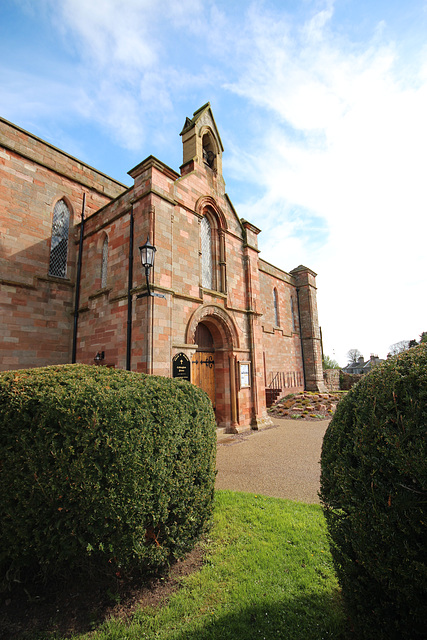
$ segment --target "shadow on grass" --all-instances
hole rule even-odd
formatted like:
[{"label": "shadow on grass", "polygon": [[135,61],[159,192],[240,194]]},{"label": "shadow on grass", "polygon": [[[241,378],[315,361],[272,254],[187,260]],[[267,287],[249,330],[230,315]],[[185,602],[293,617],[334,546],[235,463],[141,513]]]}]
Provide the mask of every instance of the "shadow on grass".
[{"label": "shadow on grass", "polygon": [[[45,640],[51,637],[69,638],[74,633],[78,634],[98,630],[102,639],[121,637],[120,633],[130,640],[159,637],[174,640],[283,640],[349,640],[354,636],[347,632],[347,625],[339,593],[328,594],[323,597],[315,594],[286,598],[285,592],[280,602],[269,602],[268,593],[260,602],[241,606],[230,597],[228,614],[223,607],[220,614],[208,609],[200,622],[189,620],[181,630],[173,631],[175,623],[158,628],[155,611],[164,603],[165,591],[160,588],[157,600],[155,588],[145,590],[149,597],[143,604],[154,608],[153,628],[145,616],[144,609],[140,609],[142,590],[137,590],[134,605],[130,606],[129,598],[123,609],[109,606],[102,597],[102,592],[92,588],[92,594],[88,590],[73,602],[73,592],[62,593],[60,598],[36,603],[28,610],[17,607],[14,617],[4,618],[4,608],[0,615],[0,637],[19,640]],[[111,614],[116,618],[111,627],[102,625]],[[170,583],[170,591],[175,591]],[[133,600],[131,592],[127,595]]]},{"label": "shadow on grass", "polygon": [[232,611],[217,616],[213,609],[210,613],[210,620],[202,622],[198,625],[188,625],[185,630],[179,631],[169,636],[171,640],[258,640],[320,640],[324,639],[349,640],[354,636],[349,630],[338,591],[336,594],[323,597],[315,595],[294,598],[277,603],[261,603],[248,606],[244,606],[239,610],[238,605],[230,600],[230,607]]}]

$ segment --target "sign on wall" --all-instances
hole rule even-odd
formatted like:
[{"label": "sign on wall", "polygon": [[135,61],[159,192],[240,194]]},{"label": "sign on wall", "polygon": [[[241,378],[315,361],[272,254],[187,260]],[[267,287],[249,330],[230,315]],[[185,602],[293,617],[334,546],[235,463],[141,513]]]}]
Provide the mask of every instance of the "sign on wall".
[{"label": "sign on wall", "polygon": [[172,369],[173,378],[177,378],[184,379],[190,381],[191,376],[190,369],[190,359],[182,352],[175,355],[172,362],[173,366]]},{"label": "sign on wall", "polygon": [[239,364],[239,372],[240,388],[245,388],[250,387],[250,362],[246,362],[240,361]]}]

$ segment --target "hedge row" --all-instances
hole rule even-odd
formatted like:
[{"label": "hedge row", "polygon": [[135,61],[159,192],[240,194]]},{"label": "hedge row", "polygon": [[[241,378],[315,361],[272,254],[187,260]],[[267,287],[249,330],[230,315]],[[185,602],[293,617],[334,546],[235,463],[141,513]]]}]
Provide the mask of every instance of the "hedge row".
[{"label": "hedge row", "polygon": [[212,405],[204,392],[187,382],[86,365],[67,365],[7,372],[0,375],[0,458],[2,462],[0,477],[0,575],[9,577],[24,567],[49,575],[72,569],[93,568],[120,571],[155,568],[188,550],[209,522],[212,512],[215,471],[216,432]]},{"label": "hedge row", "polygon": [[409,350],[376,367],[357,384],[340,402],[325,435],[321,463],[321,494],[332,544],[332,553],[348,611],[361,638],[380,640],[425,638],[427,616],[427,344]]}]

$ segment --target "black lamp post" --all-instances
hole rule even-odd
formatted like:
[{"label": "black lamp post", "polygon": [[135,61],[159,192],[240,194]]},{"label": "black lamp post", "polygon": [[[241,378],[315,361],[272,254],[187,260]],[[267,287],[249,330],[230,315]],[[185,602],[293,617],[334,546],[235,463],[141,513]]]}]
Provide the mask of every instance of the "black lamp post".
[{"label": "black lamp post", "polygon": [[156,249],[149,241],[149,237],[147,235],[147,240],[145,244],[139,247],[140,254],[142,267],[145,269],[146,283],[147,287],[147,291],[143,293],[138,295],[137,298],[148,296],[153,297],[160,297],[165,298],[164,295],[155,293],[150,290],[149,280],[149,276],[150,270],[154,265],[154,260]]}]

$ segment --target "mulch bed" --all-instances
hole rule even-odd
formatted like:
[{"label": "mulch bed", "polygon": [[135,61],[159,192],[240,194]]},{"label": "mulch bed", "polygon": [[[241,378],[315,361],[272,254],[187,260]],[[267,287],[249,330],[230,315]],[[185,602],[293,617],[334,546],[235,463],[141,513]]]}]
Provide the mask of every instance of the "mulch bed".
[{"label": "mulch bed", "polygon": [[276,418],[280,418],[304,420],[321,420],[330,419],[333,415],[336,409],[337,404],[346,392],[317,393],[311,392],[305,392],[296,394],[290,394],[279,400],[267,410],[270,416]]}]

